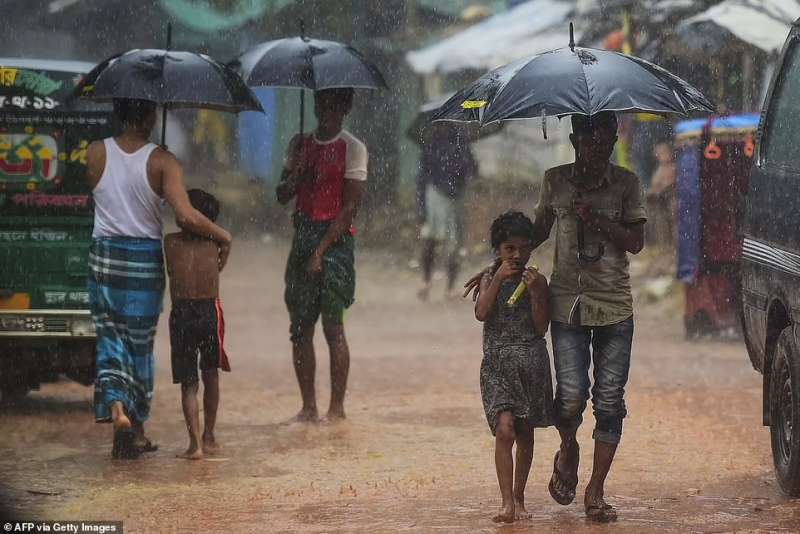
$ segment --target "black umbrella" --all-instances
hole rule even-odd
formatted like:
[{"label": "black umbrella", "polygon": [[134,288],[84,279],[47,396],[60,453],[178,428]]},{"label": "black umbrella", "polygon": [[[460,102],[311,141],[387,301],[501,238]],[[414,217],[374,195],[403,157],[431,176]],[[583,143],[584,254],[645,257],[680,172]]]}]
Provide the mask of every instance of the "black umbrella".
[{"label": "black umbrella", "polygon": [[[477,121],[481,126],[507,120],[542,118],[543,131],[546,139],[546,117],[578,114],[591,116],[604,111],[686,115],[692,111],[713,112],[715,107],[701,92],[685,81],[664,69],[643,59],[610,51],[575,46],[571,23],[569,47],[546,52],[505,65],[486,74],[448,100],[434,115],[431,120]],[[579,260],[584,263],[598,261],[603,253],[602,248],[598,255],[589,255],[584,249],[584,227],[579,218],[577,232]]]},{"label": "black umbrella", "polygon": [[159,49],[133,49],[111,57],[98,65],[88,74],[76,89],[78,95],[96,100],[137,99],[152,101],[164,107],[164,116],[162,122],[162,145],[164,140],[166,117],[166,107],[182,107],[201,108],[232,112],[251,110],[264,112],[261,105],[253,93],[234,70],[205,55],[190,52]]},{"label": "black umbrella", "polygon": [[[230,64],[238,68],[248,86],[286,87],[315,90],[339,88],[355,88],[372,89],[387,88],[386,83],[379,69],[371,63],[359,52],[349,45],[333,41],[313,39],[305,37],[301,22],[301,36],[265,42],[257,45],[246,52]],[[301,90],[300,129],[302,134],[304,114],[304,92]]]},{"label": "black umbrella", "polygon": [[610,51],[574,46],[570,24],[570,46],[539,54],[501,67],[486,74],[448,100],[433,116],[431,120],[477,121],[482,125],[509,120],[580,114],[589,116],[605,111],[687,115],[692,112],[714,112],[714,106],[701,92],[682,79],[654,64],[639,58]]}]

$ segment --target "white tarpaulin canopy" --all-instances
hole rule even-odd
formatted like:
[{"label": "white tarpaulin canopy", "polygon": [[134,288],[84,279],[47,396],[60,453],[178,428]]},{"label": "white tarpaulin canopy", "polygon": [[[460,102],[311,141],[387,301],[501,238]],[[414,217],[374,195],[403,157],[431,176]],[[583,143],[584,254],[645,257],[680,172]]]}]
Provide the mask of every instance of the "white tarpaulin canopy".
[{"label": "white tarpaulin canopy", "polygon": [[681,26],[686,27],[696,23],[711,22],[726,29],[738,38],[767,52],[775,52],[780,51],[789,32],[792,23],[800,17],[800,2],[793,0],[726,0],[703,12],[684,21]]},{"label": "white tarpaulin canopy", "polygon": [[[409,52],[406,57],[415,72],[422,74],[457,72],[465,69],[488,70],[521,58],[551,49],[567,46],[569,42],[568,17],[574,10],[574,1],[544,0],[531,0],[492,17],[465,30],[425,48]],[[580,35],[576,29],[576,41]]]}]

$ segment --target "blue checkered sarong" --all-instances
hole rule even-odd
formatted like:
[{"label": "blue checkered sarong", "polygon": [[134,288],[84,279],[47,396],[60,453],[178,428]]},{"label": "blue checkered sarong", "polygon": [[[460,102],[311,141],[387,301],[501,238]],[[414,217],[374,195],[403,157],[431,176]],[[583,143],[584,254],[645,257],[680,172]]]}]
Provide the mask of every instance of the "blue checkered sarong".
[{"label": "blue checkered sarong", "polygon": [[111,421],[110,405],[120,400],[132,420],[143,422],[148,418],[153,393],[154,361],[153,349],[157,323],[161,311],[165,282],[161,240],[130,238],[94,238],[90,249],[88,286],[91,310],[97,333],[96,375],[94,401],[95,416],[98,423]]}]

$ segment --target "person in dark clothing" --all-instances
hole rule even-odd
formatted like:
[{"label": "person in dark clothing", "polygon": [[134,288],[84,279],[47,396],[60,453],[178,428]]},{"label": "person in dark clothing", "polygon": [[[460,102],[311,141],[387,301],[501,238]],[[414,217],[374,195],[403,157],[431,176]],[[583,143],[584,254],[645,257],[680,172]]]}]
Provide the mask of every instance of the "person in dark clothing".
[{"label": "person in dark clothing", "polygon": [[459,258],[463,244],[463,215],[464,193],[468,180],[477,174],[477,165],[470,148],[468,138],[448,123],[436,123],[425,129],[422,145],[422,155],[417,180],[417,199],[424,221],[421,231],[423,284],[419,291],[419,297],[425,301],[429,296],[432,276],[437,251],[441,246],[446,258],[447,272],[447,295],[452,296],[459,269]]}]

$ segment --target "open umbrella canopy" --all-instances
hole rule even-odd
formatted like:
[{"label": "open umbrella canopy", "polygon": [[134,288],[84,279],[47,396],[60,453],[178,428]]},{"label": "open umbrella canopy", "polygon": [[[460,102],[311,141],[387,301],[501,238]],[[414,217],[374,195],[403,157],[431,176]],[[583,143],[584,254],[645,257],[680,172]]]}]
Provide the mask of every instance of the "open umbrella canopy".
[{"label": "open umbrella canopy", "polygon": [[232,112],[251,110],[264,112],[261,105],[253,93],[236,72],[206,55],[182,51],[169,51],[161,49],[134,49],[112,57],[99,64],[90,72],[76,89],[78,96],[101,100],[123,98],[147,100],[172,107],[184,107],[201,108]]},{"label": "open umbrella canopy", "polygon": [[[450,93],[438,97],[426,102],[418,108],[417,114],[407,131],[407,136],[413,141],[418,144],[425,142],[424,136],[426,129],[431,126],[430,119],[448,99],[452,97],[454,93]],[[472,142],[497,134],[503,129],[504,124],[497,124],[490,127],[483,128],[476,122],[456,122],[450,121],[451,131],[460,135]],[[444,125],[443,121],[436,124]]]},{"label": "open umbrella canopy", "polygon": [[693,111],[714,112],[714,106],[702,93],[685,81],[662,68],[642,59],[610,51],[578,47],[571,45],[514,62],[489,72],[448,100],[433,116],[432,120],[476,121],[483,125],[500,121],[575,114],[592,115],[604,111],[686,115]]},{"label": "open umbrella canopy", "polygon": [[386,83],[379,69],[362,56],[360,52],[347,44],[331,41],[295,37],[261,43],[243,54],[232,65],[238,68],[247,84],[251,86],[291,87],[315,90],[342,88],[361,88],[370,89],[387,88]]}]

